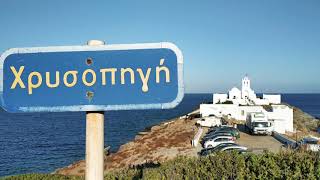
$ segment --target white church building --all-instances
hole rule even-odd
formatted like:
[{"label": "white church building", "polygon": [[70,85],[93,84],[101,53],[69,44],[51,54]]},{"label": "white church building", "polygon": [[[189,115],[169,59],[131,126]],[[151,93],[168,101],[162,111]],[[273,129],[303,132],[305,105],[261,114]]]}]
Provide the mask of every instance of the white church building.
[{"label": "white church building", "polygon": [[246,75],[242,80],[242,86],[241,90],[234,86],[227,94],[213,94],[213,104],[200,104],[200,113],[203,117],[211,115],[214,115],[218,117],[226,116],[237,120],[241,120],[245,121],[247,117],[250,113],[258,112],[262,112],[266,115],[273,126],[273,131],[284,134],[286,132],[293,132],[293,109],[288,106],[281,103],[281,95],[270,95],[264,94],[259,98],[251,88],[251,83],[249,78]]}]

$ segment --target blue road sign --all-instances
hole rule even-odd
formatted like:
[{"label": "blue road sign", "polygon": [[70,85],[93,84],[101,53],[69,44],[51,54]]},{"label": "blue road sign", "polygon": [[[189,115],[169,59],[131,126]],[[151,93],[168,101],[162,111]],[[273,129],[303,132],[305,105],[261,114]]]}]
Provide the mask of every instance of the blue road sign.
[{"label": "blue road sign", "polygon": [[3,79],[0,83],[0,90],[2,94],[1,102],[4,109],[10,112],[44,112],[79,111],[97,111],[118,110],[141,109],[163,109],[172,108],[179,104],[184,95],[183,76],[183,57],[181,51],[172,43],[163,42],[163,43],[130,44],[124,45],[76,46],[47,47],[31,48],[18,48],[10,49],[2,54],[0,58],[0,73]]}]

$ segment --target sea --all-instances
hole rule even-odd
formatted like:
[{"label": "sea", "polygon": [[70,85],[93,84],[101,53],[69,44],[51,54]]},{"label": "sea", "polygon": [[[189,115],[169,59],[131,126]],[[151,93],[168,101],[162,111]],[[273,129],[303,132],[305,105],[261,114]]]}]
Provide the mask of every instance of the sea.
[{"label": "sea", "polygon": [[[49,173],[59,168],[67,166],[74,162],[85,158],[85,112],[51,113],[37,113],[15,114],[8,113],[0,109],[0,177],[11,175],[31,173]],[[138,132],[143,131],[161,122],[184,115],[198,108],[200,103],[205,103],[212,102],[212,94],[186,94],[182,102],[176,108],[168,110],[150,110],[128,111],[113,111],[105,112],[105,147],[110,146],[112,152],[116,152],[120,146],[134,139]],[[320,94],[282,94],[282,101],[291,104],[316,117],[320,117]]]}]

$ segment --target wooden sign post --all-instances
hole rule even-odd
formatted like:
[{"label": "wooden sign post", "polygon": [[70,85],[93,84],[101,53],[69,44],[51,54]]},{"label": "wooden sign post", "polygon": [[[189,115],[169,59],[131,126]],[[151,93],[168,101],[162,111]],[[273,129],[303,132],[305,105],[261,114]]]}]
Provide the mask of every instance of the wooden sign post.
[{"label": "wooden sign post", "polygon": [[[86,156],[85,161],[86,159],[86,165],[85,176],[86,180],[103,180],[104,176],[104,112],[102,111],[100,112],[87,112],[86,115]],[[86,44],[89,46],[97,46],[106,44],[103,41],[91,40]]]}]

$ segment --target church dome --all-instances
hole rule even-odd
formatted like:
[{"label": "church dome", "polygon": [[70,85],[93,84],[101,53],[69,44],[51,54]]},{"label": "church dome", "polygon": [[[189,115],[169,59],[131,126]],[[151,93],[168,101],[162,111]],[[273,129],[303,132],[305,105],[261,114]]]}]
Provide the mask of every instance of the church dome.
[{"label": "church dome", "polygon": [[241,92],[238,88],[234,87],[229,91],[229,98],[232,99],[240,99],[241,97]]},{"label": "church dome", "polygon": [[241,92],[237,87],[233,87],[230,91],[231,92]]}]

